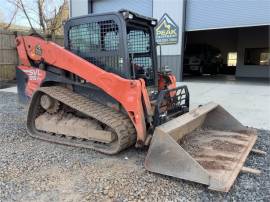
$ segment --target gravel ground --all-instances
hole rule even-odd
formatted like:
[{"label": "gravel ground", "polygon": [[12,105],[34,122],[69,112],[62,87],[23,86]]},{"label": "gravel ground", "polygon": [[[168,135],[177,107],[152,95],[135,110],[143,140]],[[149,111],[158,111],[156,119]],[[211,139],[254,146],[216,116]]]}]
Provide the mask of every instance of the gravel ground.
[{"label": "gravel ground", "polygon": [[15,94],[0,92],[0,99],[0,201],[115,201],[270,201],[270,131],[259,131],[259,137],[255,147],[267,151],[269,155],[263,156],[252,154],[251,153],[245,165],[255,167],[261,170],[262,174],[259,177],[251,174],[240,174],[234,184],[229,193],[220,193],[208,190],[206,186],[186,181],[151,173],[145,170],[143,166],[143,163],[147,150],[140,150],[130,149],[115,156],[107,156],[90,150],[71,147],[50,143],[32,138],[27,135],[24,117],[26,112],[17,103],[17,98]]}]

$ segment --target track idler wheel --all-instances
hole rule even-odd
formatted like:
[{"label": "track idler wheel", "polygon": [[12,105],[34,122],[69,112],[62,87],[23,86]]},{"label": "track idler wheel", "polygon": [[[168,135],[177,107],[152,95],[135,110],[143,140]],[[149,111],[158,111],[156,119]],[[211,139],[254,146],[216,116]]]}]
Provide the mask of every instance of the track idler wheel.
[{"label": "track idler wheel", "polygon": [[42,108],[46,110],[48,113],[53,114],[57,112],[58,112],[60,104],[59,101],[56,100],[47,95],[42,95],[40,100],[40,104]]}]

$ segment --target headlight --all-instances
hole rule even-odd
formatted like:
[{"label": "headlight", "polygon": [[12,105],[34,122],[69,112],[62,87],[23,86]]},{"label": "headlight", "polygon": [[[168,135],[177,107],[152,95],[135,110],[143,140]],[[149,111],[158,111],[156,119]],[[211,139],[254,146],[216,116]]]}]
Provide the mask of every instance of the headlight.
[{"label": "headlight", "polygon": [[156,21],[151,21],[151,25],[155,26],[156,25]]},{"label": "headlight", "polygon": [[128,17],[129,19],[133,19],[133,15],[129,13]]}]

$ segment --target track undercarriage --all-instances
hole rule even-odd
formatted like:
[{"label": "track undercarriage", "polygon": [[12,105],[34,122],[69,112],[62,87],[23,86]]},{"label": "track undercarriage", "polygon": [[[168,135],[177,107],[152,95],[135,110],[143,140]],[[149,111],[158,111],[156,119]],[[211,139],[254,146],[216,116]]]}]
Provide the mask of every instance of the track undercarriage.
[{"label": "track undercarriage", "polygon": [[88,99],[82,96],[77,94],[66,88],[58,86],[54,86],[52,87],[42,87],[33,96],[30,106],[27,119],[27,127],[30,134],[34,137],[45,140],[58,143],[85,148],[90,148],[103,153],[110,154],[115,154],[127,148],[135,143],[136,139],[135,129],[129,118],[125,115],[112,109]]}]

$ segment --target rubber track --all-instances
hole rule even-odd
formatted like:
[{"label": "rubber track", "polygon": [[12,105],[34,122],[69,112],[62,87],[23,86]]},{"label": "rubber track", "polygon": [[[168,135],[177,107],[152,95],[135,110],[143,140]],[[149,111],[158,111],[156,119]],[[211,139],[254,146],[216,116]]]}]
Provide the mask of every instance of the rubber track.
[{"label": "rubber track", "polygon": [[[108,107],[86,98],[66,88],[59,86],[53,86],[51,87],[43,87],[38,90],[46,94],[68,106],[82,113],[103,123],[108,126],[116,133],[118,138],[117,145],[114,145],[110,150],[108,146],[108,148],[104,149],[100,146],[96,147],[92,144],[94,146],[85,146],[83,143],[80,147],[91,148],[100,152],[108,154],[115,154],[129,147],[135,143],[136,139],[136,133],[133,124],[128,116],[122,113],[115,111]],[[67,144],[65,141],[63,144]],[[78,142],[77,144],[74,146],[78,146]],[[73,146],[75,144],[69,144]]]}]

